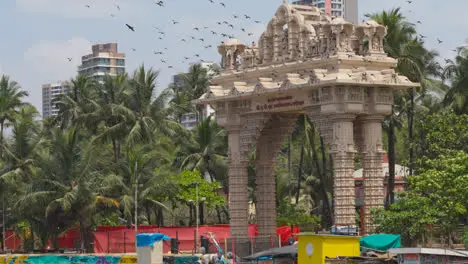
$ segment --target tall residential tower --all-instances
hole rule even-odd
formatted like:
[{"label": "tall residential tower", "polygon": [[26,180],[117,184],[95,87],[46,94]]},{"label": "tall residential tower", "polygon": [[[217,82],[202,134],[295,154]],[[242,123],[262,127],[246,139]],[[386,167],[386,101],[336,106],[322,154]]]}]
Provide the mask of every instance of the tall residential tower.
[{"label": "tall residential tower", "polygon": [[42,85],[42,114],[43,118],[52,117],[57,115],[59,110],[56,106],[54,102],[58,97],[60,95],[65,94],[70,90],[71,86],[71,82],[60,82],[58,83],[50,84],[46,84]]},{"label": "tall residential tower", "polygon": [[89,54],[82,57],[82,64],[78,68],[78,74],[85,74],[93,77],[99,81],[103,81],[105,75],[115,76],[121,74],[125,73],[125,61],[126,57],[124,53],[119,53],[117,43],[108,43],[104,44],[98,44],[92,46],[92,54]]},{"label": "tall residential tower", "polygon": [[332,16],[341,17],[350,22],[354,24],[358,24],[358,0],[298,0],[293,2],[293,4],[304,5],[312,5],[319,8],[324,9],[327,14]]}]

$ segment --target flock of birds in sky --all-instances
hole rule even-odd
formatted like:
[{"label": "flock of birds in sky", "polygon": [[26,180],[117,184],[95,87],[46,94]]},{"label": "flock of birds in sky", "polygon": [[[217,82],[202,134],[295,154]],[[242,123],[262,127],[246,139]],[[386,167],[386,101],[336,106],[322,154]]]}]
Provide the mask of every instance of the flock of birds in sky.
[{"label": "flock of birds in sky", "polygon": [[[428,37],[422,34],[419,34],[419,38],[424,42],[427,38]],[[442,44],[444,41],[439,38],[436,38],[438,44]],[[450,59],[444,58],[445,63],[449,64],[451,61]],[[408,4],[412,4],[413,2],[413,0],[408,0],[406,1]],[[423,23],[419,20],[417,20],[416,22],[417,24],[421,24]],[[413,12],[411,9],[407,12],[414,14],[414,10]],[[452,52],[457,52],[457,49],[452,49]]]},{"label": "flock of birds in sky", "polygon": [[[245,29],[249,26],[263,23],[259,20],[256,20],[247,14],[233,14],[230,20],[217,21],[215,25],[207,26],[188,26],[184,35],[177,40],[182,43],[190,43],[191,46],[199,45],[200,51],[214,48],[225,40],[235,38],[237,33],[251,37],[255,34]],[[169,69],[173,69],[177,58],[171,53],[171,59],[168,59],[169,52],[167,47],[159,50],[153,50],[153,54],[158,57],[159,61]],[[199,52],[191,55],[181,55],[182,63],[186,63],[192,61],[204,62]],[[203,0],[214,7],[216,6],[223,9],[229,10],[229,6],[225,2],[212,0]],[[166,37],[168,30],[164,31],[162,27],[153,26],[157,39],[162,40]],[[181,21],[173,19],[168,22],[169,26],[187,26]],[[154,0],[154,3],[157,8],[165,8],[167,1],[159,0]],[[130,23],[126,23],[125,28],[132,32],[137,32],[138,28]],[[116,17],[116,13],[120,11],[121,7],[115,3],[115,13],[110,14],[111,17]],[[419,38],[423,41],[428,37],[419,33]],[[93,8],[93,4],[87,4],[84,8]],[[415,1],[413,0],[406,0],[407,4],[410,5]],[[443,41],[437,37],[437,43],[442,45]],[[421,20],[417,20],[415,24],[422,24]],[[410,8],[409,13],[415,13]],[[132,48],[132,51],[136,51],[136,48]],[[67,58],[69,62],[73,58]],[[216,43],[212,42],[215,38]],[[446,63],[450,60],[445,59]],[[208,35],[213,37],[207,37]]]},{"label": "flock of birds in sky", "polygon": [[[230,20],[217,21],[216,25],[208,26],[196,26],[187,28],[186,34],[178,39],[179,42],[184,43],[189,43],[193,46],[194,41],[198,46],[199,44],[201,50],[206,49],[212,49],[227,39],[232,39],[236,37],[236,33],[243,33],[250,37],[254,36],[254,32],[248,32],[247,25],[261,24],[263,22],[253,19],[249,14],[233,14]],[[168,55],[168,48],[166,47],[159,50],[153,50],[153,54],[159,57],[159,61],[170,69],[174,68],[173,62],[174,58],[168,59],[166,55]],[[201,57],[200,52],[189,55],[181,55],[182,63],[186,63],[191,60],[195,60],[201,62],[206,62]],[[162,40],[166,37],[167,32],[163,28],[156,26],[152,26],[157,35],[157,39]],[[206,0],[207,4],[216,5],[224,9],[228,9],[228,5],[224,2],[212,0]],[[130,23],[125,24],[126,29],[132,32],[137,32],[138,28],[134,25]],[[172,19],[168,24],[171,26],[175,26],[184,25],[183,21]],[[164,8],[167,2],[160,0],[158,0],[153,3],[159,8]],[[116,18],[116,14],[121,8],[118,4],[114,4],[116,13],[112,13],[109,15]],[[93,4],[86,4],[84,8],[93,8]],[[216,43],[212,42],[213,38],[206,37],[208,35],[214,37],[216,39]],[[136,48],[131,48],[132,51],[136,51]],[[70,62],[73,58],[67,58]]]}]

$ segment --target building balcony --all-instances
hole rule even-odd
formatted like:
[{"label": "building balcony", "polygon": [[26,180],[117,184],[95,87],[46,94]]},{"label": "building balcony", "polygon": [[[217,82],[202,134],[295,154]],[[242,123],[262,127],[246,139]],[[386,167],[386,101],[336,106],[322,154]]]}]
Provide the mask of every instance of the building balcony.
[{"label": "building balcony", "polygon": [[82,65],[78,66],[78,71],[80,72],[99,67],[108,68],[125,68],[125,65],[112,65],[109,63],[92,63],[94,64],[90,64]]}]

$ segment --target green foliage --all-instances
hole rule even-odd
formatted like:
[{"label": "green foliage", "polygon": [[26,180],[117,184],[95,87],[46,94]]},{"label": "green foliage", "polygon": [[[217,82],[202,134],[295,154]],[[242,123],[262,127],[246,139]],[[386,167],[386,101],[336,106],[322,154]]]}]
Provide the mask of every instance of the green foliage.
[{"label": "green foliage", "polygon": [[381,210],[375,212],[375,222],[377,223],[379,231],[384,232],[401,234],[405,241],[413,241],[422,239],[432,225],[436,225],[441,228],[443,235],[447,238],[450,244],[454,232],[462,216],[467,214],[468,202],[466,198],[468,194],[468,154],[464,152],[459,152],[452,156],[441,156],[436,159],[426,161],[425,169],[420,174],[409,179],[409,191],[399,195],[399,201],[392,205],[388,211]]},{"label": "green foliage", "polygon": [[218,195],[218,190],[222,187],[216,182],[209,182],[204,180],[200,175],[199,171],[182,171],[180,174],[173,176],[173,181],[177,184],[178,188],[177,199],[182,202],[186,204],[190,202],[195,203],[197,198],[196,193],[198,185],[198,198],[200,203],[202,196],[206,199],[204,203],[209,207],[221,206],[225,204],[224,198]]},{"label": "green foliage", "polygon": [[227,135],[226,131],[223,129],[209,116],[209,117],[199,122],[190,137],[184,139],[184,143],[177,154],[177,166],[184,170],[198,170],[203,175],[208,175],[212,181],[217,181],[221,182],[224,188],[227,189]]},{"label": "green foliage", "polygon": [[[164,213],[170,211],[166,204],[177,201],[181,197],[188,199],[194,195],[194,189],[184,185],[175,184],[172,176],[178,168],[174,167],[177,153],[181,148],[192,149],[192,145],[182,139],[191,138],[202,139],[190,154],[204,152],[206,148],[214,150],[203,157],[206,166],[193,166],[218,174],[220,178],[224,177],[222,167],[212,161],[225,152],[225,141],[221,129],[213,130],[210,122],[203,133],[195,134],[184,129],[172,116],[172,106],[168,103],[171,95],[167,89],[156,96],[156,83],[158,72],[141,66],[132,75],[106,76],[103,83],[96,82],[93,78],[82,75],[71,81],[72,87],[68,94],[62,95],[54,102],[60,111],[58,117],[36,122],[37,110],[21,100],[28,95],[16,83],[4,75],[0,81],[0,182],[8,213],[6,217],[10,224],[25,222],[41,245],[46,245],[49,239],[55,240],[61,234],[72,228],[79,226],[82,233],[82,250],[92,245],[90,233],[96,225],[118,225],[134,223],[135,213],[140,223],[164,225]],[[205,70],[193,65],[190,81],[185,90],[194,96],[204,92],[208,83]],[[224,205],[223,198],[215,195],[219,184],[205,182],[197,173],[202,197],[206,197],[208,206]],[[12,136],[5,141],[2,134],[7,126],[12,126]],[[215,144],[209,143],[209,137],[202,135],[213,135]],[[182,173],[183,179],[191,175]],[[135,204],[139,204],[136,212]],[[224,161],[221,155],[219,160]]]},{"label": "green foliage", "polygon": [[372,211],[374,215],[373,220],[378,227],[378,231],[383,233],[400,234],[405,245],[410,245],[412,241],[419,241],[429,230],[430,225],[436,224],[436,220],[435,216],[437,209],[434,209],[429,203],[431,202],[427,198],[405,193],[399,194],[399,199],[396,203],[392,204],[388,210],[381,209]]},{"label": "green foliage", "polygon": [[454,155],[459,151],[463,151],[468,152],[468,115],[457,115],[451,111],[444,111],[425,116],[422,123],[421,121],[418,125],[421,140],[417,148],[423,161],[429,159],[434,159],[441,155],[449,156]]},{"label": "green foliage", "polygon": [[298,208],[298,207],[286,202],[282,202],[277,211],[277,221],[278,225],[300,226],[307,230],[312,231],[320,227],[320,218],[315,216],[311,216],[304,208]]},{"label": "green foliage", "polygon": [[443,74],[443,78],[451,81],[451,88],[447,94],[444,100],[444,104],[450,107],[460,114],[462,113],[467,114],[468,112],[468,98],[466,90],[468,86],[468,48],[464,47],[458,47],[457,50],[457,54],[454,60],[448,60],[448,64],[445,68]]}]

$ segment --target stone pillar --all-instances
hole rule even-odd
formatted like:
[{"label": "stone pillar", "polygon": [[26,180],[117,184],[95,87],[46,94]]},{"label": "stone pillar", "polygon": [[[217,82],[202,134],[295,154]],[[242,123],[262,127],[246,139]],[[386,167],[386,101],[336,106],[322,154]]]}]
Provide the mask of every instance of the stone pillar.
[{"label": "stone pillar", "polygon": [[359,151],[362,156],[364,196],[364,214],[362,226],[363,227],[362,234],[374,233],[375,227],[371,220],[371,210],[374,208],[383,208],[384,204],[384,190],[383,186],[384,176],[382,166],[383,145],[382,140],[382,126],[383,116],[366,116],[362,117],[359,117],[356,123],[360,134],[359,137]]},{"label": "stone pillar", "polygon": [[259,236],[268,236],[276,233],[276,188],[275,183],[276,147],[274,143],[275,137],[268,133],[270,135],[262,135],[257,144],[256,178],[256,192],[257,196],[256,209],[256,220],[258,227]]},{"label": "stone pillar", "polygon": [[231,233],[231,237],[248,237],[248,196],[247,185],[248,181],[247,168],[247,162],[243,159],[241,159],[240,140],[241,129],[240,120],[234,123],[235,119],[240,119],[239,115],[235,116],[231,114],[230,119],[232,119],[228,125],[228,145],[229,149],[228,158],[229,171],[228,169],[229,185],[229,204]]},{"label": "stone pillar", "polygon": [[342,114],[344,115],[334,115],[330,116],[332,124],[332,133],[330,145],[330,152],[333,158],[334,172],[334,226],[356,226],[355,217],[356,213],[355,208],[355,186],[353,174],[355,168],[354,165],[355,148],[353,132],[354,128],[353,123],[355,116]]},{"label": "stone pillar", "polygon": [[283,30],[283,28],[277,25],[274,26],[273,45],[273,51],[272,62],[277,62],[281,59],[282,53],[282,48],[281,46],[282,42],[281,40],[284,33]]},{"label": "stone pillar", "polygon": [[236,255],[242,257],[249,255],[251,246],[250,239],[248,236],[248,200],[248,170],[249,154],[257,140],[260,133],[269,115],[264,113],[248,114],[241,113],[247,111],[251,108],[245,106],[247,102],[230,102],[228,112],[228,139],[229,155],[228,159],[229,165],[228,175],[229,179],[229,202],[231,238],[235,242],[228,246],[234,246]]},{"label": "stone pillar", "polygon": [[256,215],[259,235],[255,247],[256,252],[270,248],[271,241],[276,235],[276,193],[275,174],[276,156],[283,145],[284,141],[294,128],[297,118],[297,114],[274,114],[268,124],[263,130],[257,143],[256,162],[256,178],[257,192]]},{"label": "stone pillar", "polygon": [[235,68],[236,58],[236,54],[235,47],[233,48],[231,47],[230,59],[229,64],[229,68],[230,70],[234,70]]}]

